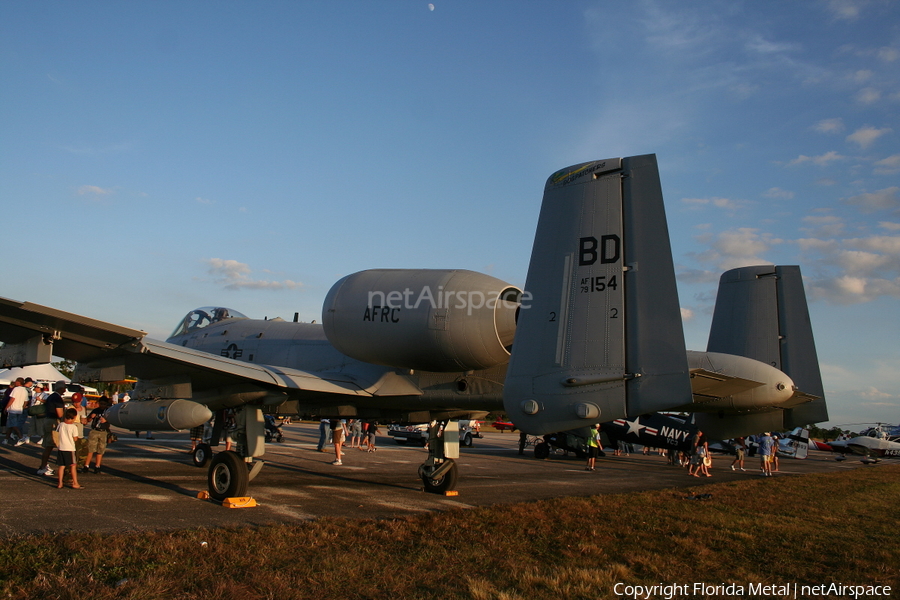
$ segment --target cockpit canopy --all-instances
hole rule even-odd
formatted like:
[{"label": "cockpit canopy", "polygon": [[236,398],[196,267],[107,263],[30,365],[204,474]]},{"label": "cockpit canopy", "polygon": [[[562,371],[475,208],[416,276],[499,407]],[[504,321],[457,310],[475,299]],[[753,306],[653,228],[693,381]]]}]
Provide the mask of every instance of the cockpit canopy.
[{"label": "cockpit canopy", "polygon": [[214,323],[228,320],[247,319],[248,317],[237,311],[228,308],[220,307],[201,307],[190,312],[183,318],[170,337],[175,337],[194,332],[204,328]]}]

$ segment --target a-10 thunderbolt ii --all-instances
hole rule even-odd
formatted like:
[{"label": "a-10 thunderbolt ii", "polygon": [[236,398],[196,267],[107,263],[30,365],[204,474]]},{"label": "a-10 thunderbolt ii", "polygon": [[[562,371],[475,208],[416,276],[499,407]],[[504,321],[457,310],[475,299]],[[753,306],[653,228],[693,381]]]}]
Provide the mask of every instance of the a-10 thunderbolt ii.
[{"label": "a-10 thunderbolt ii", "polygon": [[560,170],[548,178],[524,291],[485,274],[461,270],[366,270],[339,280],[325,297],[322,324],[250,319],[223,307],[189,312],[166,342],[149,339],[143,332],[25,302],[0,300],[0,362],[5,365],[41,364],[56,356],[78,361],[74,379],[84,382],[139,377],[131,402],[111,407],[107,418],[116,426],[136,430],[180,430],[199,425],[224,408],[235,409],[235,450],[215,453],[208,470],[209,492],[216,499],[246,495],[249,481],[259,473],[264,453],[264,411],[413,423],[437,421],[447,425],[419,472],[427,491],[453,489],[457,478],[454,420],[502,410],[525,432],[536,434],[583,429],[593,423],[663,411],[698,412],[698,425],[712,436],[722,438],[828,420],[805,298],[798,267],[755,266],[732,270],[723,275],[707,352],[686,352],[661,187],[655,154],[590,162]]}]

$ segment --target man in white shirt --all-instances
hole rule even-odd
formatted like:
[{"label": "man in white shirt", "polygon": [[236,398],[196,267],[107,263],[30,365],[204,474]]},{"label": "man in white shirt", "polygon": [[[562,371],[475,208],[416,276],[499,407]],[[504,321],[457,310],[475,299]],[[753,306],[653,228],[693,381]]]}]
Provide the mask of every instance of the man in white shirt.
[{"label": "man in white shirt", "polygon": [[[40,436],[42,433],[42,422],[38,416],[27,416],[23,430],[24,436],[16,445],[30,444],[32,435],[36,435]],[[45,392],[43,384],[36,382],[33,388],[29,408],[42,404],[48,394]],[[42,438],[36,442],[37,446],[42,444]],[[30,411],[26,409],[26,414]]]},{"label": "man in white shirt", "polygon": [[20,377],[14,382],[14,386],[10,393],[10,399],[4,410],[7,414],[7,428],[6,437],[1,443],[5,445],[13,443],[13,435],[18,439],[22,438],[22,431],[27,413],[26,411],[29,400],[28,390],[25,386],[25,379]]}]

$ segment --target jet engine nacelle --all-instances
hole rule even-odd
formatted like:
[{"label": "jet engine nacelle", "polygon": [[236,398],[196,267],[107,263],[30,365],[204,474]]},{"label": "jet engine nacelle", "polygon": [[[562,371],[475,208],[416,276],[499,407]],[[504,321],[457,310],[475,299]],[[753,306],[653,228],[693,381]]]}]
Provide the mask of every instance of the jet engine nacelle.
[{"label": "jet engine nacelle", "polygon": [[522,294],[521,290],[494,277],[466,270],[417,270],[379,269],[358,272],[345,277],[334,284],[325,299],[323,310],[324,331],[330,343],[342,353],[361,361],[398,368],[440,372],[464,371],[485,369],[508,361],[516,327],[516,314]]},{"label": "jet engine nacelle", "polygon": [[167,399],[163,400],[133,400],[128,402],[115,404],[106,411],[105,417],[109,423],[117,427],[130,430],[167,431],[175,431],[187,429],[201,425],[212,418],[212,413],[206,406],[189,400],[179,399]]}]

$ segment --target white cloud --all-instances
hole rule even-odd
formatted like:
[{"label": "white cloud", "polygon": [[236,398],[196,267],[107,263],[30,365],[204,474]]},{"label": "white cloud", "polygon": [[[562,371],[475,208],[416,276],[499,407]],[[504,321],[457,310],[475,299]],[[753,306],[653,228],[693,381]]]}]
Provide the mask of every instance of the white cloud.
[{"label": "white cloud", "polygon": [[815,238],[802,238],[794,241],[803,251],[813,251],[823,253],[828,253],[837,251],[840,246],[840,242],[837,240],[826,240]]},{"label": "white cloud", "polygon": [[98,186],[90,185],[84,185],[79,187],[77,191],[77,195],[87,195],[100,196],[113,194],[115,190],[102,188]]},{"label": "white cloud", "polygon": [[900,231],[900,223],[885,221],[878,222],[878,226],[884,229],[891,231]]},{"label": "white cloud", "polygon": [[805,155],[801,155],[789,162],[788,165],[792,166],[805,163],[810,162],[818,166],[826,166],[835,161],[842,160],[846,157],[839,155],[836,151],[830,151],[823,155],[811,157]]},{"label": "white cloud", "polygon": [[790,199],[794,198],[795,194],[793,192],[776,187],[773,187],[763,193],[763,196],[770,198],[777,199]]},{"label": "white cloud", "polygon": [[682,321],[691,321],[694,317],[694,311],[690,309],[682,307],[681,309],[681,315]]},{"label": "white cloud", "polygon": [[809,296],[811,300],[825,300],[832,303],[846,305],[870,302],[881,296],[887,296],[900,299],[900,279],[890,280],[879,278],[869,278],[845,275],[835,277],[814,279],[808,281]]},{"label": "white cloud", "polygon": [[873,386],[869,386],[867,390],[861,393],[862,396],[869,399],[887,399],[897,397],[892,394],[884,392],[879,390]]},{"label": "white cloud", "polygon": [[761,253],[767,250],[770,245],[769,241],[765,240],[759,236],[756,229],[746,228],[741,228],[737,230],[727,231],[722,233],[715,245],[719,250],[733,256],[745,255],[748,253]]},{"label": "white cloud", "polygon": [[869,87],[861,90],[856,94],[856,100],[861,103],[868,105],[873,104],[881,99],[881,92],[875,88]]},{"label": "white cloud", "polygon": [[252,271],[248,265],[231,259],[212,258],[205,261],[209,267],[209,273],[214,276],[216,282],[222,284],[224,288],[233,290],[244,289],[263,289],[276,290],[293,289],[301,287],[302,283],[289,280],[277,281],[259,280],[251,278]]},{"label": "white cloud", "polygon": [[871,193],[865,193],[842,200],[846,204],[856,206],[864,213],[871,213],[880,210],[894,210],[900,207],[900,197],[898,194],[900,187],[894,186]]},{"label": "white cloud", "polygon": [[732,85],[728,88],[736,97],[745,100],[758,93],[761,88],[758,84],[752,84],[744,82]]},{"label": "white cloud", "polygon": [[872,236],[865,238],[846,239],[846,243],[852,247],[864,249],[882,253],[895,255],[900,257],[900,236]]},{"label": "white cloud", "polygon": [[759,53],[766,54],[783,53],[797,48],[792,44],[772,42],[757,34],[753,34],[745,45],[748,50]]},{"label": "white cloud", "polygon": [[896,61],[900,58],[900,52],[898,49],[889,47],[884,47],[878,50],[878,58],[885,62],[889,62],[888,63]]},{"label": "white cloud", "polygon": [[215,204],[213,200],[200,197],[197,197],[196,200],[197,203],[206,205],[210,205]]},{"label": "white cloud", "polygon": [[869,2],[866,0],[828,0],[826,3],[826,8],[832,15],[835,19],[850,20],[854,20],[859,17],[861,10]]},{"label": "white cloud", "polygon": [[837,133],[844,130],[844,125],[842,119],[838,118],[820,120],[813,128],[814,130],[821,133]]},{"label": "white cloud", "polygon": [[683,198],[682,202],[691,207],[696,208],[712,207],[731,210],[736,210],[747,206],[747,201],[729,199],[718,197],[710,198]]},{"label": "white cloud", "polygon": [[[846,305],[873,301],[882,296],[900,298],[900,235],[874,235],[866,237],[824,240],[808,238],[795,241],[805,255],[802,262],[815,267],[808,270],[807,282],[811,299],[824,300],[833,303]],[[884,222],[890,231],[892,223]]]},{"label": "white cloud", "polygon": [[856,250],[848,250],[840,253],[838,257],[839,264],[845,271],[863,274],[868,274],[873,273],[889,264],[890,257],[873,253]]},{"label": "white cloud", "polygon": [[782,240],[773,237],[769,234],[760,234],[757,229],[749,228],[740,228],[724,231],[715,236],[708,234],[702,234],[696,238],[699,242],[709,245],[710,249],[694,255],[696,259],[702,262],[714,265],[721,271],[739,267],[764,264],[774,264],[770,260],[760,257],[774,245],[780,244]]},{"label": "white cloud", "polygon": [[844,222],[841,218],[831,215],[823,216],[807,216],[802,219],[803,223],[809,226],[802,229],[816,238],[829,237],[835,237],[841,234],[844,229]]},{"label": "white cloud", "polygon": [[856,143],[863,149],[867,148],[876,140],[883,135],[891,132],[892,130],[888,128],[877,129],[870,126],[866,126],[857,130],[846,138],[847,141]]},{"label": "white cloud", "polygon": [[886,158],[876,161],[874,172],[877,174],[892,174],[900,172],[900,154],[896,154]]}]

